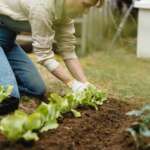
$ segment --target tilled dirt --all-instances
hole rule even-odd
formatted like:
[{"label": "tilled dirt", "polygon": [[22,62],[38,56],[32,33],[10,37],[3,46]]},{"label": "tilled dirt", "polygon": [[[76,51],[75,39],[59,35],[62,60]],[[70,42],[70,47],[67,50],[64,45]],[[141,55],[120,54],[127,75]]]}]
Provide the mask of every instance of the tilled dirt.
[{"label": "tilled dirt", "polygon": [[80,112],[82,112],[82,118],[73,118],[70,114],[66,114],[63,120],[59,120],[60,124],[59,128],[55,130],[51,130],[40,135],[40,141],[33,143],[18,142],[14,143],[8,141],[2,136],[0,136],[0,150],[136,150],[134,143],[132,139],[125,131],[126,128],[130,126],[134,119],[127,117],[125,113],[133,109],[132,105],[127,103],[112,99],[109,99],[104,105],[100,107],[98,111],[96,111],[90,108],[79,108]]}]

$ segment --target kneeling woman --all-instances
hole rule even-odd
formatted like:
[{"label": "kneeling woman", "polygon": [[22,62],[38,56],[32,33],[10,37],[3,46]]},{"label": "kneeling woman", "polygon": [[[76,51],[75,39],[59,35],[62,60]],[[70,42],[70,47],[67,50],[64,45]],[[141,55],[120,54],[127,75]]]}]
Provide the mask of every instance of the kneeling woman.
[{"label": "kneeling woman", "polygon": [[[32,33],[33,44],[34,51],[38,58],[38,62],[47,68],[50,72],[73,90],[73,92],[82,91],[88,87],[89,83],[85,75],[81,66],[78,58],[75,52],[75,46],[76,40],[74,34],[75,32],[73,18],[86,12],[91,7],[96,6],[100,6],[103,4],[103,0],[12,0],[0,0],[0,61],[1,59],[0,68],[0,84],[6,86],[10,84],[14,86],[14,89],[11,96],[15,97],[20,98],[20,95],[25,94],[40,97],[44,95],[45,91],[45,85],[39,73],[32,62],[26,54],[19,45],[15,43],[16,37],[19,33],[23,31]],[[68,74],[55,58],[53,48],[52,50],[52,45],[54,41],[57,43],[57,49],[55,52],[60,55],[63,59],[70,73]]]}]

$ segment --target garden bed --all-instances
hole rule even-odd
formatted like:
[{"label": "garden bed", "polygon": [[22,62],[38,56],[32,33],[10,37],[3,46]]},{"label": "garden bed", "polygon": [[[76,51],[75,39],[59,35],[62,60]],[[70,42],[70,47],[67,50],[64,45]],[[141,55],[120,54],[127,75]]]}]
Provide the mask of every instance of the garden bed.
[{"label": "garden bed", "polygon": [[125,131],[126,128],[130,126],[133,121],[132,119],[125,115],[125,113],[133,109],[132,105],[113,99],[109,99],[97,112],[90,108],[78,108],[82,113],[82,118],[73,118],[68,112],[63,120],[59,120],[60,124],[59,128],[55,130],[51,130],[47,132],[40,135],[40,141],[33,143],[27,143],[19,142],[15,143],[7,141],[1,134],[0,139],[0,149],[3,150],[28,150],[26,149],[33,150],[136,150],[135,146],[132,140],[129,136]]}]

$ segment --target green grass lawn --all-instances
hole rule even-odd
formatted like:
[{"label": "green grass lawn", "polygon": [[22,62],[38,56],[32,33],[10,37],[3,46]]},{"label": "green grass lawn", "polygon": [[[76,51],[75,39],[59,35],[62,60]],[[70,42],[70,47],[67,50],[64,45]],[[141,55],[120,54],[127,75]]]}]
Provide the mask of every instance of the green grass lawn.
[{"label": "green grass lawn", "polygon": [[138,100],[143,101],[141,100],[148,101],[150,100],[150,59],[148,60],[141,59],[137,58],[135,53],[127,51],[126,50],[121,48],[119,49],[117,48],[116,50],[112,50],[108,53],[107,51],[94,52],[86,57],[82,58],[81,61],[85,70],[86,74],[90,81],[99,87],[101,86],[102,88],[107,89],[110,96],[122,99],[123,100]]}]

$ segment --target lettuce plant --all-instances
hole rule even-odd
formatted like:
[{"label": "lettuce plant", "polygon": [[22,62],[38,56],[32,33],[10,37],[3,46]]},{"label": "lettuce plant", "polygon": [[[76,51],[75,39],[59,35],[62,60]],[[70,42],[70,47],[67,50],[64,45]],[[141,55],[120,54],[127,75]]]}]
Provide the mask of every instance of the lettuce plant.
[{"label": "lettuce plant", "polygon": [[0,123],[0,131],[10,140],[17,140],[22,138],[28,141],[32,140],[36,140],[35,141],[39,139],[38,134],[38,132],[44,132],[49,130],[50,129],[56,129],[59,125],[57,121],[57,119],[67,112],[71,112],[73,113],[75,117],[79,117],[82,115],[75,109],[80,105],[85,105],[95,107],[93,108],[98,109],[97,105],[102,105],[106,99],[106,96],[104,92],[96,90],[98,89],[91,87],[90,88],[81,93],[70,93],[63,97],[62,97],[55,93],[51,94],[49,98],[49,103],[47,104],[43,102],[41,105],[39,105],[33,113],[29,115],[23,112],[18,110],[13,114],[7,116],[2,119]]},{"label": "lettuce plant", "polygon": [[146,150],[150,149],[150,142],[149,142],[145,142],[148,141],[145,139],[149,139],[147,140],[149,141],[150,141],[150,103],[149,105],[145,105],[141,110],[135,110],[127,113],[128,116],[133,116],[138,118],[138,121],[136,122],[129,128],[127,130],[132,136],[135,142],[136,146],[138,150]]}]

